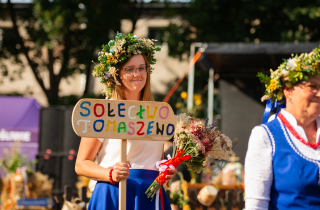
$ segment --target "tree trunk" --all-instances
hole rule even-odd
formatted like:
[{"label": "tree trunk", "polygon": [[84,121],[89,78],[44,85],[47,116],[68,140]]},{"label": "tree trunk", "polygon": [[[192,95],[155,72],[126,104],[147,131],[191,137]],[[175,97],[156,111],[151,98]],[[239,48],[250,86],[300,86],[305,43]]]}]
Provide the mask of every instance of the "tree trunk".
[{"label": "tree trunk", "polygon": [[16,14],[12,4],[10,0],[8,0],[7,3],[9,10],[11,18],[13,25],[13,30],[16,34],[18,38],[18,41],[17,41],[21,47],[21,51],[25,56],[36,80],[48,98],[48,91],[45,87],[42,79],[40,76],[38,69],[38,64],[33,61],[29,56],[29,48],[27,48],[24,44],[24,42],[19,32],[16,19]]},{"label": "tree trunk", "polygon": [[[90,90],[93,85],[93,83],[92,85],[90,79],[92,76],[92,68],[91,70],[92,63],[91,58],[86,65],[86,82],[84,91],[83,95],[91,94],[92,93],[91,90]],[[92,55],[92,57],[95,57],[94,50],[95,49],[91,49],[88,53],[88,55]]]},{"label": "tree trunk", "polygon": [[[137,0],[133,0],[135,1],[132,4],[132,14],[131,12],[132,16],[131,18],[132,22],[132,28],[131,33],[133,33],[136,27],[137,20],[139,19],[142,13],[143,7],[143,2],[142,0],[139,4]],[[138,3],[139,5],[140,4],[138,9],[137,7]]]},{"label": "tree trunk", "polygon": [[[56,76],[54,73],[54,62],[53,51],[52,49],[48,49],[48,61],[49,61],[47,65],[49,73],[50,88],[47,95],[48,101],[50,105],[57,105],[59,102],[59,98],[58,94],[59,90],[59,85],[60,81],[57,74]],[[63,69],[59,70],[62,71],[62,70]]]}]

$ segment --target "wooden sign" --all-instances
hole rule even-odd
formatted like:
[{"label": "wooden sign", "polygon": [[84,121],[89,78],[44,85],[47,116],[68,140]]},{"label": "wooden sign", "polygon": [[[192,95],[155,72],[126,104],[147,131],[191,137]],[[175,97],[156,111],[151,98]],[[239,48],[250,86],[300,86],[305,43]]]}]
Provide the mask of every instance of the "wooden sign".
[{"label": "wooden sign", "polygon": [[[173,136],[175,129],[175,116],[173,111],[169,104],[162,102],[133,101],[127,100],[116,100],[94,99],[82,99],[75,105],[72,116],[72,125],[76,134],[81,137],[104,138],[122,139],[120,146],[120,162],[125,163],[127,159],[127,139],[132,140],[159,140],[161,141],[168,140]],[[124,179],[119,182],[119,210],[126,210],[126,180]]]},{"label": "wooden sign", "polygon": [[138,140],[162,140],[160,141],[168,140],[173,136],[175,128],[175,116],[173,111],[169,104],[162,102],[133,101],[127,100],[116,100],[94,99],[81,99],[74,108],[72,116],[72,123],[74,131],[78,136],[85,137],[108,138]]}]

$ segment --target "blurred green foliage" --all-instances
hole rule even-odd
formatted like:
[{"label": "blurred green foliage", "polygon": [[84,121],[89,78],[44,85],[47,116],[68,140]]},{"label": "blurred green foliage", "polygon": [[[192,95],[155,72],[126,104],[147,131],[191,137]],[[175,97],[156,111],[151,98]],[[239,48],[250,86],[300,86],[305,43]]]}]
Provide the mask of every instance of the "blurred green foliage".
[{"label": "blurred green foliage", "polygon": [[28,159],[27,154],[22,154],[19,149],[19,145],[15,145],[17,146],[12,147],[10,152],[7,148],[2,149],[2,153],[3,157],[0,161],[0,167],[1,175],[4,176],[10,173],[14,173],[16,172],[18,168],[25,168],[27,173],[32,173],[32,169],[33,165],[37,163],[37,160],[31,161]]},{"label": "blurred green foliage", "polygon": [[[176,174],[180,177],[180,181],[178,189],[176,193],[174,192],[170,192],[171,204],[177,205],[182,209],[184,205],[186,205],[190,200],[187,195],[187,183],[185,181],[181,172],[179,172]],[[171,182],[170,180],[170,184],[171,186]]]},{"label": "blurred green foliage", "polygon": [[[27,59],[28,65],[31,69],[37,81],[44,92],[50,105],[56,105],[61,103],[64,99],[59,98],[59,85],[62,78],[70,77],[75,73],[85,73],[87,76],[87,83],[92,67],[92,61],[97,61],[97,52],[100,48],[102,44],[106,44],[114,35],[118,31],[120,31],[120,23],[121,19],[126,19],[137,20],[137,5],[141,1],[121,0],[114,1],[112,0],[78,0],[74,1],[64,0],[35,0],[30,4],[25,4],[20,8],[8,0],[7,3],[0,3],[0,19],[10,19],[15,23],[12,28],[3,28],[1,34],[3,38],[0,53],[0,58],[10,58],[13,63],[18,64],[18,67],[13,72],[9,72],[5,64],[1,62],[1,68],[0,73],[2,77],[7,77],[11,80],[20,79],[22,73],[25,69],[22,60],[21,54],[25,55]],[[49,81],[44,81],[44,75],[49,75]],[[88,88],[86,87],[84,93],[88,93]]]},{"label": "blurred green foliage", "polygon": [[170,25],[161,32],[161,41],[168,43],[169,53],[172,56],[181,58],[184,53],[189,53],[190,49],[191,42],[253,42],[257,43],[262,42],[319,42],[320,38],[320,27],[318,23],[320,19],[320,0],[307,1],[301,0],[286,1],[272,0],[205,0],[191,0],[188,6],[177,9],[170,6],[170,0],[166,0],[167,5],[165,14],[167,18],[178,16],[184,21],[182,24],[172,21]]}]

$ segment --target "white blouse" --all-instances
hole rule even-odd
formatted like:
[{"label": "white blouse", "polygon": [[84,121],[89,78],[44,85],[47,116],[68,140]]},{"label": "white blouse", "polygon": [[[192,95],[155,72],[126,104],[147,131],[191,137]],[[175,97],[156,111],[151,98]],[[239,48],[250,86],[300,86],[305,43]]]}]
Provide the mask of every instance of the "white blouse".
[{"label": "white blouse", "polygon": [[[133,169],[141,169],[158,170],[156,167],[156,162],[160,160],[162,156],[163,152],[163,147],[164,141],[154,141],[132,140],[127,140],[127,161],[129,161]],[[97,159],[97,163],[101,166],[105,168],[112,168],[115,163],[120,161],[120,145],[121,139],[104,139],[98,138],[103,143],[99,151]]]},{"label": "white blouse", "polygon": [[[273,179],[272,156],[272,150],[270,141],[267,133],[262,126],[257,126],[253,128],[249,141],[245,162],[245,210],[267,210],[269,205],[270,197],[270,192]],[[293,142],[299,151],[304,155],[309,158],[320,160],[320,149],[319,147],[315,150],[307,146],[302,143],[297,139],[288,131],[289,134]],[[288,121],[302,138],[307,139],[306,135],[302,127],[297,125],[297,122],[293,115],[292,115],[283,109],[281,111],[282,114]],[[320,117],[316,118],[317,128],[317,136],[316,141],[319,142],[320,126]]]},{"label": "white blouse", "polygon": [[[156,162],[161,160],[162,155],[163,151],[163,147],[164,141],[154,141],[132,140],[127,140],[127,161],[130,161],[131,169],[139,169],[158,170],[156,167]],[[120,162],[120,145],[121,139],[109,139],[97,138],[102,142],[102,146],[101,146],[96,159],[97,164],[105,168],[113,168],[113,166],[116,162]],[[95,180],[90,180],[89,185],[89,191],[93,192],[96,182]]]}]

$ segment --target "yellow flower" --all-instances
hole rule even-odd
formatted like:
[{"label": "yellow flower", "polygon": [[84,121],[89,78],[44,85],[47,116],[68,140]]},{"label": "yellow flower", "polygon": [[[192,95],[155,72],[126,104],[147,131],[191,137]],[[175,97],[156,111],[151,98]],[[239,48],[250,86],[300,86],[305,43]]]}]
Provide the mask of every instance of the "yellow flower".
[{"label": "yellow flower", "polygon": [[202,104],[202,100],[201,99],[197,99],[195,102],[196,105],[198,105]]},{"label": "yellow flower", "polygon": [[175,106],[178,110],[181,106],[181,104],[180,103],[176,103]]},{"label": "yellow flower", "polygon": [[111,63],[115,63],[115,64],[119,61],[115,58],[117,57],[115,57],[111,55],[112,56],[107,55],[107,62],[106,60],[107,65]]},{"label": "yellow flower", "polygon": [[186,99],[187,97],[187,92],[183,92],[182,91],[181,96],[182,99]]},{"label": "yellow flower", "polygon": [[112,82],[108,81],[106,83],[105,81],[105,85],[108,87],[111,87],[112,86]]},{"label": "yellow flower", "polygon": [[319,70],[320,68],[319,64],[317,63],[319,62],[314,62],[316,63],[312,63],[313,69],[315,70]]},{"label": "yellow flower", "polygon": [[185,204],[184,206],[183,204],[183,209],[181,210],[189,210],[190,208],[191,207],[187,204]]},{"label": "yellow flower", "polygon": [[275,91],[277,89],[277,85],[275,81],[271,79],[270,82],[270,86],[269,84],[268,89],[272,90],[270,91]]},{"label": "yellow flower", "polygon": [[147,55],[147,59],[150,59],[152,56],[152,52]]},{"label": "yellow flower", "polygon": [[185,200],[189,198],[188,195],[188,189],[187,182],[184,180],[181,184],[181,188],[183,192],[184,198]]},{"label": "yellow flower", "polygon": [[202,96],[199,94],[194,94],[193,96],[193,100],[197,100],[200,99],[201,101]]},{"label": "yellow flower", "polygon": [[297,65],[295,69],[295,70],[300,71],[301,69],[301,63],[300,62],[296,60],[295,62]]}]

